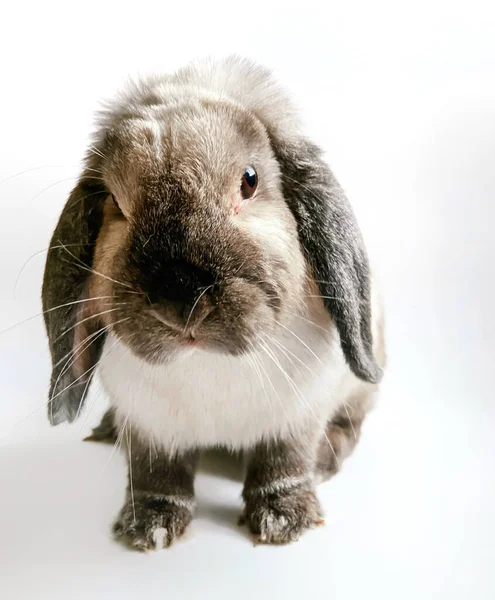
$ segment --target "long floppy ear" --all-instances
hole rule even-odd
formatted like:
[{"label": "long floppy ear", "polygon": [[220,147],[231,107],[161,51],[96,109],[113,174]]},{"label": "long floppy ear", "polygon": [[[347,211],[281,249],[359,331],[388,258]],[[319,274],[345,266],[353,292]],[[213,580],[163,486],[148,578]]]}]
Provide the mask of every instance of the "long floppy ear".
[{"label": "long floppy ear", "polygon": [[52,370],[48,406],[48,417],[51,424],[56,425],[65,421],[71,422],[78,416],[88,390],[103,344],[104,332],[96,333],[94,319],[90,318],[96,302],[88,300],[88,280],[92,267],[94,248],[103,217],[103,205],[107,192],[101,183],[84,175],[73,190],[63,210],[52,237],[47,257],[43,281],[42,302],[52,361]]},{"label": "long floppy ear", "polygon": [[297,222],[300,240],[326,308],[335,322],[340,335],[342,349],[347,362],[355,375],[361,379],[373,383],[379,382],[383,374],[374,357],[372,336],[370,288],[370,271],[365,247],[351,206],[327,165],[322,159],[320,149],[303,138],[288,142],[271,135],[272,147],[281,168],[282,185],[285,198]]}]

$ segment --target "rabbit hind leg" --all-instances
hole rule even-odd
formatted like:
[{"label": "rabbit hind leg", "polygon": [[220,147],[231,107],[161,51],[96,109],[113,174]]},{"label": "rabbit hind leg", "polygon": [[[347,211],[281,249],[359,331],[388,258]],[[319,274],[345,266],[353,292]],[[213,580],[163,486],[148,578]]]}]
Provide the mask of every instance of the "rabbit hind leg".
[{"label": "rabbit hind leg", "polygon": [[83,440],[86,441],[91,441],[114,444],[117,439],[117,432],[115,424],[115,410],[111,408],[105,412],[99,425],[92,429],[92,433]]},{"label": "rabbit hind leg", "polygon": [[375,388],[366,387],[347,399],[328,422],[318,447],[315,472],[317,482],[325,481],[337,473],[340,469],[344,460],[352,453],[359,440],[363,421],[368,411],[372,405]]}]

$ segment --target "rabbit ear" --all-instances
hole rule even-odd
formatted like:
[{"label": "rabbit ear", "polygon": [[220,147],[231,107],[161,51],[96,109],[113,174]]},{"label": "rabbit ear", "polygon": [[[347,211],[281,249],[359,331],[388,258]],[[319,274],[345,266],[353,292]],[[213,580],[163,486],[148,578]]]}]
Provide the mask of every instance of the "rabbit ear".
[{"label": "rabbit ear", "polygon": [[95,319],[89,318],[97,305],[90,299],[88,281],[92,265],[95,245],[103,217],[103,203],[108,194],[103,186],[94,180],[83,177],[70,195],[61,215],[51,240],[46,262],[43,282],[42,297],[45,324],[48,336],[52,362],[52,369],[48,408],[49,421],[54,425],[67,421],[71,422],[78,416],[88,390],[103,344],[104,331],[98,334]]},{"label": "rabbit ear", "polygon": [[370,272],[366,252],[357,223],[349,203],[330,170],[321,157],[321,150],[304,139],[287,142],[281,141],[271,136],[272,146],[281,168],[282,186],[285,198],[298,224],[299,238],[325,306],[335,322],[340,335],[342,349],[347,362],[355,375],[365,381],[376,383],[381,379],[382,373],[373,354],[370,289]]}]

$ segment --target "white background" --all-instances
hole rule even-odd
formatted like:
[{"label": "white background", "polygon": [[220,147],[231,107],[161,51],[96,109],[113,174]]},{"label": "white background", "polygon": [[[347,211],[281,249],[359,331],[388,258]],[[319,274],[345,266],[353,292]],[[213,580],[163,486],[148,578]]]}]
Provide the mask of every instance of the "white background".
[{"label": "white background", "polygon": [[184,598],[495,599],[494,368],[494,300],[495,24],[490,2],[326,2],[214,1],[57,2],[46,1],[3,4],[0,40],[0,331],[40,312],[40,287],[45,251],[53,226],[75,179],[99,99],[111,95],[130,73],[173,70],[195,56],[241,53],[269,65],[292,92],[312,137],[326,149],[330,164],[352,200],[382,282],[387,305],[389,366],[379,407],[367,420],[360,445],[339,476],[319,489],[327,524],[289,547],[255,547],[235,523],[240,509],[241,482],[214,473],[217,462],[198,476],[198,515],[186,539],[167,550],[149,556],[131,552],[112,540],[108,529],[124,498],[125,461],[107,446],[83,444],[80,440],[99,419],[105,400],[96,395],[91,411],[70,427],[50,428],[44,415],[50,364],[40,316],[0,334],[0,597],[4,600],[31,598],[70,599]]}]

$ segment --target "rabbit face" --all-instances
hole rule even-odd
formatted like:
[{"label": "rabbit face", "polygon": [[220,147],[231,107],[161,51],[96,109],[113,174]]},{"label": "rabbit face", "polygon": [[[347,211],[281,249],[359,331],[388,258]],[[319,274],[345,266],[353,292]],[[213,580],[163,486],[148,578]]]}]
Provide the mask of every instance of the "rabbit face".
[{"label": "rabbit face", "polygon": [[273,154],[266,131],[255,117],[235,106],[218,102],[214,104],[194,103],[175,109],[159,107],[148,112],[147,119],[132,114],[123,117],[103,136],[98,167],[109,193],[104,203],[102,226],[96,244],[93,274],[90,281],[91,296],[113,297],[102,309],[102,318],[132,351],[149,362],[160,362],[175,353],[194,348],[238,354],[249,351],[265,333],[272,333],[284,323],[303,301],[306,270],[299,243],[296,222],[282,195],[279,166]]}]

